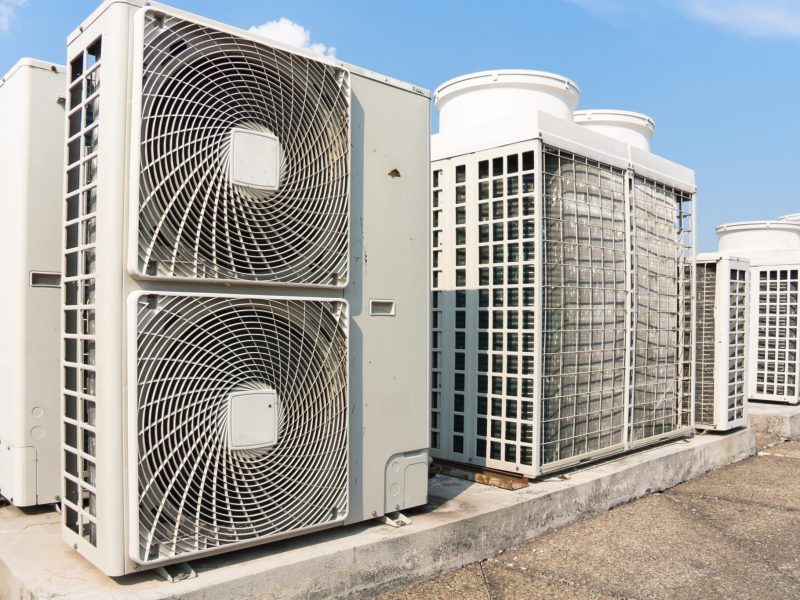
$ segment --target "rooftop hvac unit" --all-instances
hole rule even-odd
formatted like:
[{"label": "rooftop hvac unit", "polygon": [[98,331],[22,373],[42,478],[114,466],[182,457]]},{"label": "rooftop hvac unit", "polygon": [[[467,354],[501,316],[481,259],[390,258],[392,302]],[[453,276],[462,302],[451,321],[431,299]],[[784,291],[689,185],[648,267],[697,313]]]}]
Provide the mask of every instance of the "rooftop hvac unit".
[{"label": "rooftop hvac unit", "polygon": [[64,310],[64,539],[106,573],[114,576],[381,516],[427,502],[428,356],[428,282],[425,270],[429,229],[427,207],[429,98],[425,91],[322,56],[295,49],[164,6],[130,1],[104,3],[69,39],[68,116]]},{"label": "rooftop hvac unit", "polygon": [[800,224],[791,219],[782,220],[725,224],[718,227],[719,251],[726,255],[735,255],[749,259],[751,268],[750,319],[748,374],[749,375],[749,399],[800,404],[800,356],[798,349],[800,334],[798,323],[800,307]]},{"label": "rooftop hvac unit", "polygon": [[695,411],[695,426],[702,429],[729,430],[746,424],[747,415],[748,374],[747,369],[748,352],[749,284],[749,260],[712,254],[701,254],[696,261]]},{"label": "rooftop hvac unit", "polygon": [[447,82],[436,91],[435,101],[440,113],[440,132],[432,138],[433,197],[432,278],[433,293],[432,452],[436,457],[534,476],[693,431],[691,365],[693,172],[649,153],[647,144],[654,124],[646,116],[616,111],[589,111],[573,121],[573,110],[578,100],[578,86],[562,76],[532,71],[498,71],[470,74]]},{"label": "rooftop hvac unit", "polygon": [[3,182],[2,211],[6,229],[0,240],[0,265],[4,279],[2,291],[3,309],[0,318],[0,462],[0,495],[19,507],[56,502],[60,494],[59,459],[59,347],[60,227],[59,208],[62,196],[64,95],[65,81],[64,67],[31,59],[21,59],[0,81],[0,178]]}]

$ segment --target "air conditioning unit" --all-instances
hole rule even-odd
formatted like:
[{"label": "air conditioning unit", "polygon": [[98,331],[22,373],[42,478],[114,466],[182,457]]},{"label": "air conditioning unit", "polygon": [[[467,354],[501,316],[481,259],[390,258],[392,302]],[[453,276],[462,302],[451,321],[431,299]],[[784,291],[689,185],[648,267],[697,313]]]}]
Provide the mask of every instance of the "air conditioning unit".
[{"label": "air conditioning unit", "polygon": [[648,152],[654,124],[647,116],[623,111],[573,111],[578,102],[579,88],[567,78],[537,71],[503,70],[464,75],[440,86],[433,97],[440,114],[440,131],[432,137],[432,285],[433,289],[432,454],[437,458],[534,476],[677,436],[690,435],[693,429],[691,344],[694,172]]},{"label": "air conditioning unit", "polygon": [[64,313],[64,540],[112,577],[385,515],[427,502],[429,359],[427,355],[429,324],[428,260],[429,96],[423,89],[161,5],[114,1],[105,3],[69,38]]},{"label": "air conditioning unit", "polygon": [[62,193],[65,70],[62,66],[26,58],[20,60],[0,81],[0,176],[3,182],[2,212],[6,230],[0,238],[0,266],[4,275],[2,295],[3,309],[0,319],[0,428],[0,495],[18,507],[57,502],[60,494],[59,442],[60,410],[59,394],[60,216]]},{"label": "air conditioning unit", "polygon": [[798,324],[800,306],[800,224],[790,215],[778,220],[724,224],[717,227],[720,254],[744,257],[750,261],[750,318],[748,375],[750,400],[800,404],[800,354],[797,349],[800,342],[800,330]]},{"label": "air conditioning unit", "polygon": [[696,276],[695,399],[695,426],[700,429],[729,430],[746,425],[747,420],[749,303],[749,260],[707,253],[698,256],[695,262]]}]

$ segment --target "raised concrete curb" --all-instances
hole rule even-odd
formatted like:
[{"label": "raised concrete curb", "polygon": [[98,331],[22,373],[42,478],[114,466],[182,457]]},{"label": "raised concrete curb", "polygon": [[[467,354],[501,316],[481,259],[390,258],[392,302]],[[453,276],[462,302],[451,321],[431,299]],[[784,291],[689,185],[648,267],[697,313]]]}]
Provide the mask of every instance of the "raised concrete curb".
[{"label": "raised concrete curb", "polygon": [[762,447],[773,442],[783,440],[795,440],[800,439],[800,405],[793,405],[770,403],[762,403],[750,402],[748,408],[748,415],[749,426],[756,432],[758,445]]},{"label": "raised concrete curb", "polygon": [[0,508],[0,598],[97,600],[135,597],[139,600],[276,599],[347,597],[367,596],[474,562],[568,524],[645,495],[668,488],[756,453],[753,430],[740,430],[725,435],[709,434],[656,447],[568,473],[564,479],[555,476],[518,491],[507,491],[441,476],[431,479],[431,503],[426,509],[410,514],[413,524],[399,529],[372,523],[326,532],[191,563],[199,577],[169,585],[150,573],[114,580],[105,577],[59,540],[58,516],[50,512],[25,514],[13,507]]}]

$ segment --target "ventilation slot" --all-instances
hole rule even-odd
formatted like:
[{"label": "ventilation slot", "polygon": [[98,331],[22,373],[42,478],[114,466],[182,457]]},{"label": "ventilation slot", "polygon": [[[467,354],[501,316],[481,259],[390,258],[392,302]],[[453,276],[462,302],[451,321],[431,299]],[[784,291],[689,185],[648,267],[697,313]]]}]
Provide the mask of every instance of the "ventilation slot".
[{"label": "ventilation slot", "polygon": [[61,284],[61,273],[43,272],[34,272],[36,271],[30,273],[30,283],[31,287],[38,287],[59,288]]},{"label": "ventilation slot", "polygon": [[370,303],[370,315],[375,316],[395,316],[396,312],[395,302],[390,300],[372,300]]}]

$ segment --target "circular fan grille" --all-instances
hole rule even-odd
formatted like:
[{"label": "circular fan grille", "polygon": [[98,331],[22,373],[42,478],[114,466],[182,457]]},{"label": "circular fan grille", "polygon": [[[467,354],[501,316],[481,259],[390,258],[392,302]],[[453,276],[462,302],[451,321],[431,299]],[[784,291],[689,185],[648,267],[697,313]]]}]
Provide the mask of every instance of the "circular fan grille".
[{"label": "circular fan grille", "polygon": [[[226,279],[320,285],[338,284],[346,279],[349,217],[349,82],[346,70],[173,17],[150,15],[145,24],[143,57],[139,197],[139,271],[150,275]],[[231,179],[231,131],[242,130],[276,137],[279,145],[279,179],[277,191],[235,184]]]},{"label": "circular fan grille", "polygon": [[[144,562],[190,554],[217,547],[261,539],[340,521],[347,511],[347,360],[346,319],[342,302],[279,300],[275,299],[148,295],[140,300],[138,314],[138,421],[139,559]],[[228,436],[230,394],[273,389],[280,402],[277,442],[273,446],[247,450],[231,449]]]}]

